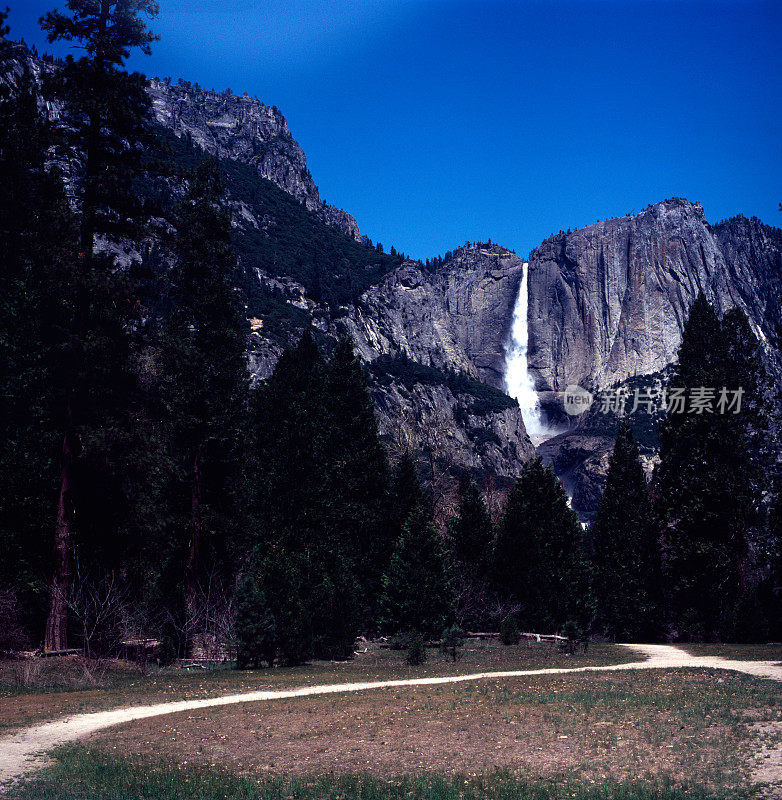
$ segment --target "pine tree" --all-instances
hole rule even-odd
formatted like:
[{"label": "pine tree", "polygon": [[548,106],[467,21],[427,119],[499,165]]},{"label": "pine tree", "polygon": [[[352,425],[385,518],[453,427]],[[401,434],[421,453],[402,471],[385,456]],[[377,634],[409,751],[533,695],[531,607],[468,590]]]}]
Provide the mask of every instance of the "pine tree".
[{"label": "pine tree", "polygon": [[454,557],[461,573],[476,577],[483,577],[489,564],[494,534],[494,528],[485,505],[481,492],[466,473],[460,480],[459,491],[459,504],[456,515],[449,523],[449,534]]},{"label": "pine tree", "polygon": [[187,519],[187,544],[184,567],[186,615],[191,626],[197,615],[199,584],[207,570],[218,569],[232,554],[232,523],[238,516],[238,499],[234,492],[240,482],[242,456],[239,447],[244,429],[249,388],[245,352],[247,322],[231,281],[236,263],[231,243],[230,215],[223,202],[223,187],[215,163],[206,159],[198,168],[177,213],[176,260],[171,279],[173,308],[163,330],[162,349],[163,378],[162,393],[174,467],[174,495]]},{"label": "pine tree", "polygon": [[629,425],[625,422],[620,426],[610,461],[606,484],[591,532],[593,547],[593,590],[596,607],[596,627],[615,641],[648,641],[660,635],[660,551],[651,498],[639,457],[638,448]]},{"label": "pine tree", "polygon": [[253,423],[258,470],[257,529],[268,537],[261,547],[277,546],[298,559],[307,582],[299,599],[308,612],[305,656],[349,657],[360,629],[370,627],[377,613],[382,573],[390,556],[393,528],[389,521],[388,471],[363,370],[347,340],[338,343],[327,363],[319,353],[311,330],[305,331],[296,348],[283,353],[271,378],[256,391]]},{"label": "pine tree", "polygon": [[721,321],[702,293],[694,302],[684,329],[671,386],[685,388],[689,399],[702,390],[740,390],[744,392],[740,413],[697,413],[688,407],[684,413],[670,413],[660,429],[661,459],[656,478],[659,497],[658,510],[664,526],[666,571],[675,622],[681,635],[714,637],[727,632],[742,594],[749,590],[750,538],[760,521],[761,503],[770,471],[764,433],[769,428],[765,377],[758,344],[741,311],[730,311]]},{"label": "pine tree", "polygon": [[388,569],[383,580],[383,628],[392,633],[415,631],[426,636],[438,635],[452,620],[454,605],[452,581],[445,552],[439,535],[435,529],[425,505],[419,503],[412,510],[402,529],[401,534],[395,545]]},{"label": "pine tree", "polygon": [[587,612],[589,603],[582,530],[575,512],[569,507],[566,494],[551,467],[546,467],[539,458],[528,463],[510,493],[503,520],[499,527],[493,561],[494,580],[501,593],[521,606],[520,621],[524,628],[539,631],[556,629],[572,618],[582,619]]},{"label": "pine tree", "polygon": [[401,531],[402,527],[412,511],[416,506],[425,502],[425,496],[421,484],[416,464],[412,456],[407,451],[399,460],[393,472],[391,483],[391,516],[396,531],[395,535],[397,539]]},{"label": "pine tree", "polygon": [[455,516],[449,521],[448,530],[449,554],[453,565],[457,595],[457,614],[460,624],[468,628],[484,629],[496,623],[496,598],[487,583],[495,531],[481,493],[468,474],[463,473],[459,486],[459,504]]},{"label": "pine tree", "polygon": [[306,329],[295,347],[287,349],[282,353],[271,376],[254,391],[252,403],[252,434],[257,474],[253,481],[256,490],[252,512],[258,521],[256,527],[276,541],[294,546],[299,542],[312,540],[308,518],[302,519],[302,510],[312,507],[319,492],[318,470],[314,458],[314,440],[319,424],[321,410],[320,393],[325,364],[310,330]]},{"label": "pine tree", "polygon": [[380,441],[372,402],[363,368],[348,339],[342,339],[333,352],[326,368],[323,387],[325,422],[321,427],[322,441],[320,445],[323,464],[323,494],[327,504],[326,536],[334,541],[333,546],[341,548],[360,587],[362,596],[366,598],[365,621],[376,611],[383,571],[389,560],[394,540],[392,528],[389,523],[388,468],[385,452]]},{"label": "pine tree", "polygon": [[149,122],[151,102],[146,93],[146,79],[137,73],[129,74],[124,71],[124,63],[134,48],[149,55],[151,45],[158,37],[148,30],[142,18],[157,16],[159,6],[151,0],[67,0],[68,15],[54,9],[43,16],[39,22],[49,41],[76,41],[86,54],[77,60],[68,55],[62,68],[51,76],[48,89],[56,98],[65,102],[70,122],[66,130],[66,143],[84,156],[84,171],[80,181],[80,234],[81,250],[86,261],[92,257],[96,234],[111,234],[125,231],[128,217],[137,216],[140,211],[131,188],[131,180],[145,148],[154,138]]},{"label": "pine tree", "polygon": [[[7,87],[0,88],[0,172],[3,176],[3,191],[0,195],[0,359],[5,368],[0,373],[0,493],[0,583],[17,593],[20,608],[24,608],[27,631],[37,629],[44,609],[38,578],[50,569],[51,534],[51,509],[57,500],[58,446],[62,436],[61,391],[67,371],[68,334],[73,318],[73,267],[76,252],[75,221],[67,205],[61,177],[45,165],[51,139],[48,124],[39,116],[33,77],[25,70],[12,93]],[[0,62],[10,54],[4,13],[0,11]],[[70,554],[64,566],[67,586]]]},{"label": "pine tree", "polygon": [[78,518],[84,554],[93,555],[95,542],[110,556],[119,542],[112,534],[127,498],[118,471],[127,463],[128,399],[134,392],[127,331],[136,305],[126,277],[115,270],[112,257],[95,253],[95,233],[118,235],[133,229],[129,222],[136,212],[128,187],[134,156],[140,155],[142,141],[149,130],[150,103],[141,76],[129,76],[121,69],[132,48],[147,52],[153,38],[138,15],[154,13],[157,7],[147,1],[68,0],[69,16],[52,10],[40,22],[50,41],[76,41],[87,53],[77,61],[71,57],[45,81],[48,96],[64,103],[67,124],[59,127],[64,141],[84,162],[83,175],[73,182],[79,213],[80,252],[69,283],[70,323],[63,326],[62,380],[58,385],[62,442],[59,461],[60,474],[55,527],[55,552],[45,639],[46,649],[64,649],[67,645],[68,609],[74,541],[74,521]]},{"label": "pine tree", "polygon": [[[6,267],[8,312],[3,321],[10,325],[8,341],[17,359],[15,381],[7,396],[27,405],[23,418],[8,417],[8,424],[14,427],[10,438],[26,448],[26,456],[39,459],[40,480],[50,481],[50,463],[58,476],[53,494],[38,497],[38,509],[57,508],[53,554],[47,565],[52,575],[44,647],[50,651],[68,647],[68,611],[76,518],[83,557],[79,563],[103,561],[110,571],[110,562],[121,548],[121,537],[115,536],[129,499],[115,468],[126,459],[127,405],[134,385],[128,367],[128,343],[125,328],[132,307],[123,276],[103,269],[102,259],[79,264],[74,239],[74,219],[67,204],[59,175],[44,167],[51,139],[46,121],[39,118],[31,76],[23,75],[13,96],[6,98],[3,111],[9,113],[8,142],[2,146],[8,162],[9,189],[3,214],[8,230]],[[58,431],[59,446],[53,447],[48,439],[54,429]],[[37,519],[40,510],[27,519]]]}]

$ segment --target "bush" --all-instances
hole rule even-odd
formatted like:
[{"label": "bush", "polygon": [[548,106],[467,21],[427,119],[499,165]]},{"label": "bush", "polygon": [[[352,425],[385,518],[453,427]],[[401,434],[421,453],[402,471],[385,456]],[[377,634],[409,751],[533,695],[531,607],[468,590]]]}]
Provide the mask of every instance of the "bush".
[{"label": "bush", "polygon": [[407,650],[406,661],[409,666],[417,666],[425,663],[427,656],[424,638],[419,633],[413,632],[408,635],[407,642]]},{"label": "bush", "polygon": [[744,643],[758,643],[768,641],[770,630],[769,622],[757,590],[750,590],[741,594],[735,602],[729,608],[722,621],[720,636],[725,641]]},{"label": "bush", "polygon": [[391,650],[399,651],[404,650],[408,647],[409,639],[409,633],[399,633],[388,638],[388,645]]},{"label": "bush", "polygon": [[678,629],[678,639],[690,642],[702,642],[706,640],[706,632],[704,626],[700,620],[697,609],[690,608],[683,612],[679,620]]},{"label": "bush", "polygon": [[521,634],[516,616],[512,614],[505,617],[500,624],[500,640],[503,645],[508,646],[517,645],[521,638]]},{"label": "bush", "polygon": [[444,630],[441,635],[440,650],[442,653],[450,655],[455,663],[461,655],[461,649],[464,644],[464,632],[456,625],[452,625]]},{"label": "bush", "polygon": [[581,642],[586,652],[586,637],[584,632],[580,627],[577,622],[571,619],[564,623],[562,630],[562,634],[567,640],[560,642],[560,648],[571,655],[575,653],[577,645]]},{"label": "bush", "polygon": [[249,575],[242,580],[237,591],[237,617],[235,627],[235,635],[237,651],[237,669],[260,668],[264,660],[269,666],[273,666],[277,648],[277,634],[274,616],[269,607],[260,582],[255,576]]}]

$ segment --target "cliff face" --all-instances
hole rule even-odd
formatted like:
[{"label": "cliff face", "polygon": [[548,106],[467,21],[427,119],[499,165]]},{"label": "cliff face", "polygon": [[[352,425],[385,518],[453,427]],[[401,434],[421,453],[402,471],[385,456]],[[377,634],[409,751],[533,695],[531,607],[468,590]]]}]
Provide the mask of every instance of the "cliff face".
[{"label": "cliff face", "polygon": [[712,228],[705,219],[702,206],[675,198],[652,206],[639,214],[607,221],[546,240],[530,257],[529,288],[529,362],[541,390],[563,391],[569,383],[597,389],[629,377],[658,371],[674,360],[690,305],[701,289],[721,313],[736,305],[743,309],[767,350],[769,364],[778,379],[782,376],[779,354],[780,295],[782,256],[782,233],[755,220],[735,219]]},{"label": "cliff face", "polygon": [[[457,468],[466,468],[478,475],[492,475],[511,480],[520,473],[524,463],[535,455],[517,404],[482,378],[504,362],[505,326],[512,307],[522,264],[512,252],[496,248],[464,248],[440,270],[432,273],[417,262],[406,262],[351,304],[334,311],[308,300],[304,288],[292,281],[275,279],[260,273],[259,280],[271,289],[284,294],[288,302],[306,311],[316,328],[329,337],[348,335],[367,366],[380,434],[393,456],[408,451],[424,455],[436,473],[445,476]],[[265,335],[262,320],[258,320],[251,338],[250,361],[255,380],[270,375],[283,347]]]},{"label": "cliff face", "polygon": [[496,245],[460,248],[438,271],[427,271],[419,262],[409,262],[388,275],[379,286],[366,292],[354,306],[348,309],[346,327],[356,341],[362,357],[371,360],[382,354],[402,354],[420,363],[440,368],[461,370],[497,388],[503,388],[505,349],[509,336],[513,310],[524,263],[512,252]]},{"label": "cliff face", "polygon": [[[424,451],[438,450],[446,462],[510,478],[518,474],[524,461],[534,456],[518,405],[505,401],[497,389],[502,388],[506,345],[523,263],[514,253],[498,246],[461,247],[442,268],[431,272],[416,262],[408,262],[386,276],[380,284],[364,293],[356,303],[344,309],[345,315],[333,323],[333,332],[350,334],[360,356],[371,365],[382,356],[399,357],[444,373],[439,383],[433,370],[425,374],[425,380],[400,380],[397,374],[388,382],[376,381],[373,386],[381,431],[386,437]],[[456,371],[495,388],[486,401],[474,396],[479,387],[466,390],[464,382],[446,381],[448,371]]]},{"label": "cliff face", "polygon": [[321,201],[318,190],[307,167],[305,154],[290,133],[286,119],[276,107],[269,107],[246,95],[237,96],[228,91],[220,92],[208,91],[185,82],[175,85],[153,78],[148,89],[157,122],[178,137],[186,137],[199,147],[217,158],[225,158],[252,165],[261,177],[268,179],[290,194],[319,216],[323,222],[339,229],[357,241],[362,241],[358,226],[352,215]]},{"label": "cliff face", "polygon": [[[523,264],[514,253],[496,245],[463,246],[437,270],[385,256],[363,245],[356,221],[347,213],[322,202],[301,150],[281,113],[251,97],[152,80],[149,90],[157,123],[182,141],[173,144],[187,150],[187,141],[222,160],[251,328],[249,363],[255,380],[269,376],[285,345],[293,342],[309,321],[326,336],[350,335],[368,369],[380,430],[392,450],[416,449],[445,472],[457,466],[512,479],[534,453],[518,406],[503,394],[506,353]],[[529,257],[528,361],[539,391],[561,391],[573,383],[595,390],[660,372],[674,360],[690,304],[701,289],[720,312],[737,305],[744,310],[764,347],[771,373],[782,387],[782,231],[741,216],[711,227],[700,205],[673,198],[638,213],[546,239]],[[588,421],[568,420],[575,429],[547,441],[538,451],[554,464],[573,495],[574,506],[588,520],[601,493],[614,430],[593,414]],[[165,262],[167,237],[153,232],[173,225],[163,208],[148,241],[112,244],[121,265],[140,259],[154,247]],[[0,83],[15,89],[25,62],[38,81],[43,71],[56,69],[17,44],[0,74]],[[172,201],[185,189],[182,181],[158,179],[159,192]],[[68,181],[79,171],[77,161],[58,163]],[[657,447],[648,435],[643,456],[652,464]],[[41,110],[52,118],[60,117],[62,109],[40,101]],[[543,399],[557,416],[555,401]]]},{"label": "cliff face", "polygon": [[[184,81],[176,85],[152,78],[148,88],[156,122],[180,138],[188,138],[197,146],[217,158],[225,158],[251,165],[261,177],[267,179],[294,197],[326,224],[338,229],[359,243],[362,238],[356,220],[346,212],[323,202],[306,164],[306,156],[290,132],[286,119],[276,107],[268,107],[255,98],[235,95],[228,90],[223,92],[210,91]],[[10,55],[4,62],[0,75],[0,85],[15,91],[25,67],[30,71],[35,81],[39,83],[44,73],[57,69],[55,65],[35,56],[22,44],[12,43]],[[62,109],[56,104],[41,101],[41,106],[50,119],[59,118]]]},{"label": "cliff face", "polygon": [[[380,432],[392,452],[411,450],[424,455],[433,472],[446,476],[457,467],[510,479],[519,473],[523,462],[534,455],[518,405],[482,380],[501,387],[505,346],[522,264],[514,254],[496,246],[459,249],[443,268],[432,273],[413,261],[394,268],[398,260],[363,246],[356,221],[347,213],[322,203],[300,146],[295,142],[281,113],[249,97],[209,91],[185,82],[175,85],[152,79],[149,88],[156,122],[180,140],[188,153],[190,144],[242,169],[226,170],[227,194],[250,323],[248,363],[255,381],[270,375],[285,345],[295,342],[308,321],[327,336],[350,335],[367,366]],[[161,263],[171,258],[164,238],[152,233],[147,241],[102,242],[124,267],[154,249]],[[37,58],[20,44],[0,77],[13,91],[26,63],[38,80],[44,70],[58,68]],[[155,179],[155,187],[172,204],[184,190],[183,180]],[[169,229],[174,222],[163,208],[154,226]],[[353,241],[342,242],[337,232],[326,232],[325,225],[347,234]],[[49,117],[60,116],[61,109],[42,105]],[[403,355],[404,363],[379,363]]]},{"label": "cliff face", "polygon": [[[720,313],[737,306],[744,311],[765,352],[767,367],[777,386],[782,387],[782,231],[741,216],[711,227],[700,205],[675,198],[652,206],[639,214],[611,220],[547,239],[529,258],[529,363],[539,390],[562,391],[572,383],[596,390],[660,372],[675,360],[690,305],[701,290]],[[594,413],[566,420],[572,429],[545,442],[538,451],[552,463],[571,493],[574,506],[584,520],[591,520],[602,492],[617,421],[610,427]],[[556,401],[550,400],[543,405],[560,423],[564,419]],[[656,456],[656,444],[650,441],[642,452],[650,467]]]}]

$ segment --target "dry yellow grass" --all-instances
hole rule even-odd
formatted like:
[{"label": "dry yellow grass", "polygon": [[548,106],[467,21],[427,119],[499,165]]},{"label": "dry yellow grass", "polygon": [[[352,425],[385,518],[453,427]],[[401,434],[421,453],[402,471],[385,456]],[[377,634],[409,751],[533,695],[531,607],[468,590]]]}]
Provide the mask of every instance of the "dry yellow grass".
[{"label": "dry yellow grass", "polygon": [[673,670],[656,672],[580,674],[421,688],[379,690],[373,694],[288,700],[180,714],[137,722],[99,735],[91,743],[108,752],[150,757],[164,756],[183,764],[219,765],[242,775],[370,774],[383,778],[419,773],[480,774],[499,767],[524,776],[601,781],[605,778],[647,778],[719,788],[749,786],[758,722],[782,720],[782,692],[778,684],[707,670]]},{"label": "dry yellow grass", "polygon": [[636,655],[622,648],[610,645],[592,645],[589,653],[569,657],[551,644],[523,644],[506,648],[493,641],[468,643],[460,660],[455,663],[436,651],[429,650],[429,661],[416,668],[406,666],[403,652],[370,645],[349,662],[315,662],[300,667],[253,671],[238,671],[228,668],[210,671],[154,668],[144,674],[135,666],[121,662],[86,662],[81,658],[52,659],[35,662],[0,662],[0,729],[25,725],[68,714],[173,700],[194,699],[265,689],[280,689],[324,683],[338,683],[461,674],[483,670],[530,669],[561,666],[586,666],[619,663],[637,659]]}]

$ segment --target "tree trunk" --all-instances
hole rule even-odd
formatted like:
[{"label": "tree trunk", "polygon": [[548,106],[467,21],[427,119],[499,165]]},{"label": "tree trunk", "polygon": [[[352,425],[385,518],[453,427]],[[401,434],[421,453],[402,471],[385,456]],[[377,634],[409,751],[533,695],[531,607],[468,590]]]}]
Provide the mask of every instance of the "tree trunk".
[{"label": "tree trunk", "polygon": [[70,589],[71,571],[72,532],[69,505],[70,501],[72,461],[71,430],[69,425],[63,437],[61,461],[61,474],[54,543],[54,564],[50,590],[49,614],[47,619],[44,644],[44,651],[66,650],[68,646],[67,638],[68,616],[68,597]]},{"label": "tree trunk", "polygon": [[191,538],[185,570],[185,589],[187,637],[187,643],[188,655],[192,655],[194,626],[197,615],[197,590],[199,562],[202,527],[201,510],[203,482],[201,458],[203,449],[199,446],[193,461],[191,492]]}]

